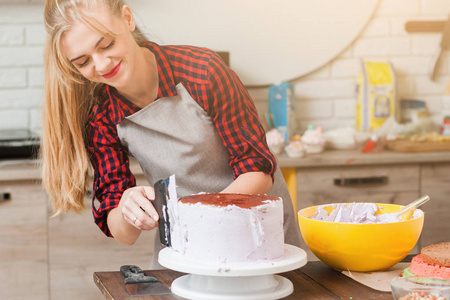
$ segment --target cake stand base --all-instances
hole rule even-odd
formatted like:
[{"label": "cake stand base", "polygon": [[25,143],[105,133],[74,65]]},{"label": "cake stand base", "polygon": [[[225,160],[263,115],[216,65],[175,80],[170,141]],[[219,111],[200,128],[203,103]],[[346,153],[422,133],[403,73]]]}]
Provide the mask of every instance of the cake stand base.
[{"label": "cake stand base", "polygon": [[191,274],[177,278],[172,284],[171,288],[173,293],[177,295],[188,299],[211,300],[264,300],[279,299],[290,295],[293,291],[293,284],[287,279],[281,276],[275,275],[268,275],[243,277],[219,277]]},{"label": "cake stand base", "polygon": [[224,264],[213,265],[189,260],[179,253],[169,248],[166,248],[160,251],[158,260],[160,264],[170,269],[191,274],[180,277],[173,281],[171,288],[173,293],[179,296],[190,299],[202,299],[215,300],[230,299],[235,300],[240,299],[245,300],[256,299],[254,300],[277,299],[282,298],[287,296],[293,292],[293,284],[287,279],[281,276],[273,274],[290,271],[301,267],[306,264],[307,260],[305,251],[300,248],[290,245],[284,244],[285,252],[281,258],[269,261],[264,261],[256,263],[246,263]]}]

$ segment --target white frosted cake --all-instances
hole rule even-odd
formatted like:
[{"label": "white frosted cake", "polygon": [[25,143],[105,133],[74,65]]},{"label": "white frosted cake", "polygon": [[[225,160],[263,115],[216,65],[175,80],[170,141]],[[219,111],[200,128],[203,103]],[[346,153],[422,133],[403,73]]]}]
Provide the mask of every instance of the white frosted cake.
[{"label": "white frosted cake", "polygon": [[282,198],[262,195],[232,194],[198,194],[181,198],[176,201],[170,199],[168,203],[172,248],[184,255],[185,258],[195,261],[216,264],[223,264],[249,262],[255,262],[280,258],[284,253],[283,214]]}]

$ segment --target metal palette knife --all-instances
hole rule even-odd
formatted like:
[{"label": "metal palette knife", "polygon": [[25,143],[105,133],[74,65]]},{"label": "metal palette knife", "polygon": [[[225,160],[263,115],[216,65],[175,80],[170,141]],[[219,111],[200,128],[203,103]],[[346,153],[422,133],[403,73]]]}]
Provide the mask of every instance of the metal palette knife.
[{"label": "metal palette knife", "polygon": [[167,202],[169,198],[168,185],[169,187],[169,178],[165,178],[167,179],[162,179],[158,181],[154,184],[155,195],[155,199],[153,203],[156,210],[159,216],[159,220],[158,224],[159,228],[160,238],[162,245],[169,247],[171,246],[170,225]]},{"label": "metal palette knife", "polygon": [[142,270],[138,266],[130,265],[125,265],[120,267],[121,272],[125,278],[125,287],[127,291],[130,296],[152,295],[171,294],[171,290],[152,276],[146,276]]}]

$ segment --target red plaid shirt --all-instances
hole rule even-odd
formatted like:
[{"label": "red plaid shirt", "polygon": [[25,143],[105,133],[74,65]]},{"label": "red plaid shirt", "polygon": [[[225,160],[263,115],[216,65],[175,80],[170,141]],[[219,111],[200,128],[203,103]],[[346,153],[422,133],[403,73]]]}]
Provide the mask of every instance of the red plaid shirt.
[{"label": "red plaid shirt", "polygon": [[[229,164],[232,168],[235,178],[244,173],[254,171],[262,171],[273,176],[276,168],[276,162],[267,145],[264,130],[259,121],[256,109],[247,91],[235,73],[227,67],[216,53],[208,49],[188,46],[162,46],[149,42],[145,42],[140,46],[145,46],[155,55],[158,68],[159,80],[158,98],[177,95],[176,84],[181,83],[198,103],[210,116],[225,146],[229,152]],[[94,198],[92,202],[93,215],[96,223],[106,235],[111,236],[106,220],[106,212],[110,209],[118,206],[122,193],[128,188],[136,185],[135,178],[130,170],[127,149],[121,145],[117,132],[117,126],[125,117],[134,113],[140,109],[117,92],[113,87],[105,86],[102,91],[102,100],[93,107],[87,126],[88,148],[94,170]],[[96,203],[95,198],[101,203]]]}]

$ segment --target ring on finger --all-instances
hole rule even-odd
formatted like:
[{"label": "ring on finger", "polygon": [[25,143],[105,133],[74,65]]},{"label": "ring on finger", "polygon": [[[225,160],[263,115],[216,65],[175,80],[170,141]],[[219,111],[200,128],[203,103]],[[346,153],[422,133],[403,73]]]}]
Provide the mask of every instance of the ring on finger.
[{"label": "ring on finger", "polygon": [[135,224],[137,220],[137,217],[135,217],[133,221],[133,224]]}]

